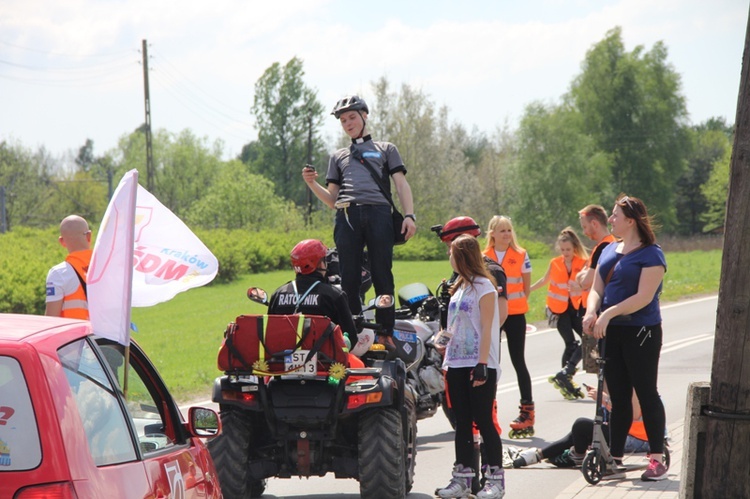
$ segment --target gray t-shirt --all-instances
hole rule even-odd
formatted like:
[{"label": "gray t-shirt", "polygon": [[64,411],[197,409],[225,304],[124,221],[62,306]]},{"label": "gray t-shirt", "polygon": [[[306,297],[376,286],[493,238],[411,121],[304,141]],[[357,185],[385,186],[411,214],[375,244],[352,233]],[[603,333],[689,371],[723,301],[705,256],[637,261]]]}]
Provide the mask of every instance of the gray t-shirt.
[{"label": "gray t-shirt", "polygon": [[[367,168],[351,155],[351,148],[342,148],[331,155],[326,176],[326,184],[333,183],[340,186],[337,202],[346,202],[369,205],[390,205]],[[395,145],[388,142],[375,142],[367,138],[360,143],[352,144],[377,172],[381,177],[386,170],[389,176],[400,171],[405,174],[406,170],[401,157]],[[390,182],[387,183],[390,191]]]}]

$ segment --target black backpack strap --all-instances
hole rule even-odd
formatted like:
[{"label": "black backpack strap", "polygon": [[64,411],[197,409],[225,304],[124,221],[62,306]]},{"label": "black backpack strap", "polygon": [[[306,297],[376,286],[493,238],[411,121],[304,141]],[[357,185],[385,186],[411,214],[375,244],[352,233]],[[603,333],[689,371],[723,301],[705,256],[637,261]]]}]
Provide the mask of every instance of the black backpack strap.
[{"label": "black backpack strap", "polygon": [[238,359],[244,367],[248,368],[250,367],[244,358],[241,353],[234,344],[234,336],[237,330],[237,324],[233,322],[227,326],[227,330],[225,332],[225,344],[229,352],[229,365],[231,368],[232,362],[232,357]]},{"label": "black backpack strap", "polygon": [[385,187],[383,179],[378,176],[374,168],[367,159],[363,157],[360,151],[352,145],[350,149],[352,157],[353,157],[359,161],[366,167],[378,186],[381,192],[392,207],[394,211],[397,211],[391,195],[390,190]]},{"label": "black backpack strap", "polygon": [[336,325],[330,320],[329,323],[323,334],[319,337],[310,350],[305,362],[306,363],[320,350],[324,343],[331,335],[335,329]]},{"label": "black backpack strap", "polygon": [[87,284],[86,282],[73,265],[71,265],[82,287],[84,294],[87,299]]}]

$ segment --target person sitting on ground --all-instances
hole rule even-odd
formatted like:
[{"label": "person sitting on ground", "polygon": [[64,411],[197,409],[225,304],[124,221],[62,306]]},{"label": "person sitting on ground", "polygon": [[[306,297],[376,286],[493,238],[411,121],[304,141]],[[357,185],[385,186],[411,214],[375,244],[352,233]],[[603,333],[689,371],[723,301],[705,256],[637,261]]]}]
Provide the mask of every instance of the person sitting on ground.
[{"label": "person sitting on ground", "polygon": [[[513,467],[518,468],[528,466],[546,460],[558,467],[564,468],[579,467],[583,460],[592,442],[594,423],[594,419],[582,418],[577,419],[573,424],[570,432],[564,437],[543,448],[530,448],[523,451],[513,462]],[[640,406],[637,397],[633,391],[633,421],[626,440],[625,453],[649,452],[648,440],[643,423]],[[612,409],[609,397],[605,389],[603,395],[603,405],[606,415]],[[597,388],[584,385],[590,398],[597,400]],[[609,442],[609,431],[604,432],[605,439]]]}]

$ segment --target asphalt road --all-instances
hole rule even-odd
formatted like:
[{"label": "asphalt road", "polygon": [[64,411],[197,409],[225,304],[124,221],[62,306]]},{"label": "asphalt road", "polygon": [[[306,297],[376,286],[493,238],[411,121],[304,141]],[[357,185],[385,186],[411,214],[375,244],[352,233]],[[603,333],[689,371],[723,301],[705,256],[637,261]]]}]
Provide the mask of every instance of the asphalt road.
[{"label": "asphalt road", "polygon": [[[531,372],[536,406],[535,436],[529,439],[513,440],[508,438],[508,423],[516,417],[519,396],[514,372],[503,343],[501,366],[503,370],[497,390],[498,412],[503,431],[503,444],[520,447],[543,446],[560,438],[568,432],[573,421],[580,416],[593,417],[595,412],[594,402],[590,400],[567,401],[546,381],[549,376],[558,370],[563,344],[556,330],[541,329],[527,336],[526,351],[527,364]],[[666,407],[667,427],[683,419],[688,383],[695,381],[708,381],[710,377],[717,302],[716,296],[662,306],[664,329],[664,342],[661,355],[659,386]],[[453,432],[441,412],[418,423],[418,449],[415,483],[409,498],[422,499],[434,497],[434,490],[448,483],[453,461]],[[557,469],[550,466],[506,470],[506,498],[554,497],[582,476],[579,470]],[[356,480],[338,480],[331,475],[321,478],[270,479],[264,498],[329,498],[354,499],[360,496]],[[596,386],[596,375],[580,373],[575,378],[578,383],[584,382]]]}]

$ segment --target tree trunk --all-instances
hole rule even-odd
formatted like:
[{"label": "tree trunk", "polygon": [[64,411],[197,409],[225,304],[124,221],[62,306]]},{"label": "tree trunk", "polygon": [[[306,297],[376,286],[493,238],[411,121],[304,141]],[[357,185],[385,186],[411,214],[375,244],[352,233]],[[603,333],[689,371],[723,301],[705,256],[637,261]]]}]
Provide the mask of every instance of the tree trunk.
[{"label": "tree trunk", "polygon": [[725,236],[719,294],[709,405],[705,413],[708,418],[704,462],[702,496],[708,498],[750,497],[750,87],[750,24],[749,20],[744,49],[731,166],[725,226]]}]

